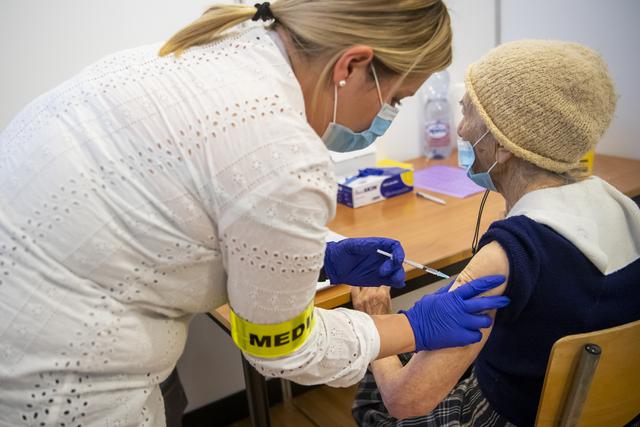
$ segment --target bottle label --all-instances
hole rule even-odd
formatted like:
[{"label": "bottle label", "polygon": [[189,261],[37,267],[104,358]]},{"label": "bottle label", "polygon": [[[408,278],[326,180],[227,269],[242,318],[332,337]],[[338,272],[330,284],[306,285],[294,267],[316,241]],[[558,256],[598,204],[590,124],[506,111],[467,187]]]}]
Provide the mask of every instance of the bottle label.
[{"label": "bottle label", "polygon": [[438,122],[433,122],[426,125],[427,146],[431,148],[437,147],[439,148],[443,147],[447,147],[450,145],[449,130],[449,125],[443,122],[437,121]]}]

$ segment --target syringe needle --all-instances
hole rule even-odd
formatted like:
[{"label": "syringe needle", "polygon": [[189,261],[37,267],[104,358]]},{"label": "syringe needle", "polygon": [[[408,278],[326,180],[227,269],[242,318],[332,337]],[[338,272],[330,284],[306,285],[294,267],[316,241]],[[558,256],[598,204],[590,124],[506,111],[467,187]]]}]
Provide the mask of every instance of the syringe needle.
[{"label": "syringe needle", "polygon": [[[424,271],[437,276],[448,279],[450,277],[440,271],[423,265],[414,261],[405,258],[403,262],[407,264]],[[393,259],[393,255],[378,248],[377,253]]]}]

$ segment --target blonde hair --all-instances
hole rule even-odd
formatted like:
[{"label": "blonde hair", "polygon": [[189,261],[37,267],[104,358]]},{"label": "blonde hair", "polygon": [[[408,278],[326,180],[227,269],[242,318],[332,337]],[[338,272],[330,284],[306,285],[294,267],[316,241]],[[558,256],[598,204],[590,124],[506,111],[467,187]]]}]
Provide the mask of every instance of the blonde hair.
[{"label": "blonde hair", "polygon": [[[400,75],[412,73],[428,75],[445,68],[451,63],[451,27],[446,7],[441,0],[278,0],[271,5],[271,10],[276,19],[276,25],[287,30],[299,51],[305,56],[314,58],[321,57],[338,58],[348,48],[357,44],[370,46],[379,62],[389,70]],[[160,50],[160,55],[179,54],[190,47],[209,43],[222,37],[224,32],[253,17],[256,12],[256,7],[245,5],[214,5],[195,21],[175,34]]]},{"label": "blonde hair", "polygon": [[[329,75],[336,62],[347,49],[355,45],[366,45],[373,49],[376,66],[383,72],[391,73],[401,76],[397,86],[410,74],[425,77],[447,67],[452,59],[450,18],[446,6],[440,0],[278,0],[269,6],[275,19],[274,27],[281,27],[288,33],[297,51],[303,58],[318,59],[327,64],[319,75],[316,95],[322,84],[330,84]],[[178,54],[191,47],[212,42],[224,36],[224,32],[253,17],[256,12],[255,6],[241,5],[213,5],[201,17],[174,35],[160,50],[160,55]]]}]

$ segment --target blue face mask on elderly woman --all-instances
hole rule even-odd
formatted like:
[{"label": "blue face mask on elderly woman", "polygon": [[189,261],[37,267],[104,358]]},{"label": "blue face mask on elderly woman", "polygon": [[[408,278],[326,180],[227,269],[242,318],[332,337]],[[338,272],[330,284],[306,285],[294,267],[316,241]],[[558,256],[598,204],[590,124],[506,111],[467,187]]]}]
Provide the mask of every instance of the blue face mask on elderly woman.
[{"label": "blue face mask on elderly woman", "polygon": [[458,162],[460,166],[466,169],[468,177],[476,184],[486,189],[493,191],[497,191],[497,190],[491,178],[490,173],[497,164],[497,159],[493,164],[486,172],[481,172],[475,173],[471,170],[476,158],[474,149],[479,142],[489,134],[489,129],[484,134],[477,139],[475,143],[472,144],[468,141],[460,140],[458,143]]},{"label": "blue face mask on elderly woman", "polygon": [[349,152],[364,149],[373,143],[375,139],[384,134],[399,111],[396,107],[383,102],[383,100],[375,68],[371,63],[371,68],[375,81],[381,108],[368,129],[361,132],[356,132],[336,122],[338,89],[334,85],[334,98],[333,119],[323,134],[322,138],[327,148],[332,151],[339,152]]}]

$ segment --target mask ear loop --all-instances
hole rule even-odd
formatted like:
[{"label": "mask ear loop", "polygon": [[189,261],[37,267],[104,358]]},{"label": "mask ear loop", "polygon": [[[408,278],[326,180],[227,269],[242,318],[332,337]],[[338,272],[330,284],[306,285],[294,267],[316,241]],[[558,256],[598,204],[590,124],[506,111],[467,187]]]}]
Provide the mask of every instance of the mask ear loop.
[{"label": "mask ear loop", "polygon": [[[497,160],[498,151],[500,147],[500,145],[498,145],[496,151],[496,155],[494,163],[487,171],[486,173],[489,174],[498,164],[498,158]],[[486,136],[486,133],[485,134]]]},{"label": "mask ear loop", "polygon": [[338,86],[334,84],[334,99],[333,118],[333,123],[336,123],[337,111],[337,104],[338,90]]},{"label": "mask ear loop", "polygon": [[381,91],[378,79],[377,74],[373,65],[373,62],[370,63],[371,68],[374,78],[378,94],[381,107],[384,105],[383,99],[382,98]]},{"label": "mask ear loop", "polygon": [[486,173],[488,174],[489,173],[495,168],[495,165],[496,167],[498,163],[497,159],[492,166],[488,169]]},{"label": "mask ear loop", "polygon": [[472,146],[472,148],[476,148],[475,147],[486,135],[490,133],[490,131],[488,128],[485,133],[479,138],[478,139]]}]

